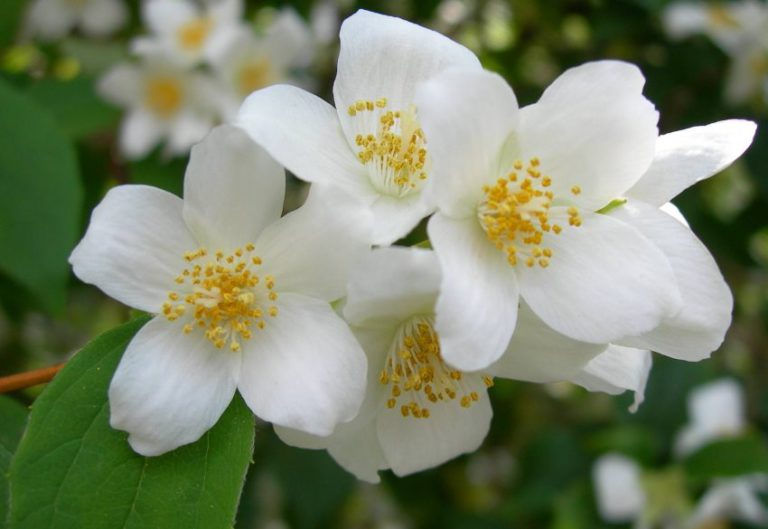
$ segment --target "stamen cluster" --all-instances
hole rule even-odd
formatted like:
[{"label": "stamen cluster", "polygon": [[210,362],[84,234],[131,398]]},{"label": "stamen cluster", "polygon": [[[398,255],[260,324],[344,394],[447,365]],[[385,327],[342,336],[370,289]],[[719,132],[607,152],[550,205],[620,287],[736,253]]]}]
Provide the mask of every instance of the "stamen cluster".
[{"label": "stamen cluster", "polygon": [[250,243],[243,248],[236,248],[232,254],[226,255],[221,251],[217,251],[205,262],[209,252],[204,248],[185,253],[184,259],[191,264],[174,279],[177,284],[191,287],[186,293],[168,292],[168,301],[162,305],[162,312],[170,322],[188,316],[182,331],[187,334],[198,328],[204,331],[205,337],[218,348],[222,348],[228,343],[230,350],[237,353],[241,348],[241,340],[249,340],[252,336],[251,328],[263,329],[266,325],[265,314],[275,318],[279,309],[274,305],[269,305],[265,311],[260,303],[266,300],[274,302],[279,297],[274,290],[274,279],[269,275],[259,276],[253,269],[262,265],[261,258],[252,254],[256,246]]}]

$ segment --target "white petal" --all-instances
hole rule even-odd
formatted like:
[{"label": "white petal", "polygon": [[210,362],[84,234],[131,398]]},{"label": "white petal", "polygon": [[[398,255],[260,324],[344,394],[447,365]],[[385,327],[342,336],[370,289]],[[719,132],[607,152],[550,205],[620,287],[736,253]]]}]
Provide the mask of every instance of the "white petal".
[{"label": "white petal", "polygon": [[111,102],[124,107],[132,107],[137,105],[142,99],[142,89],[143,85],[141,73],[137,67],[131,64],[125,63],[120,63],[112,68],[99,80],[97,88],[99,95],[105,99]]},{"label": "white petal", "polygon": [[[658,115],[653,105],[642,96],[643,76],[635,66],[617,61],[601,61],[586,64],[566,71],[545,91],[538,103],[521,109],[519,139],[522,162],[537,156],[541,161],[541,171],[552,178],[551,189],[557,197],[568,197],[588,209],[598,209],[626,192],[644,173],[652,162],[657,134],[656,126]],[[577,184],[583,191],[576,197],[571,196],[570,189]]]},{"label": "white petal", "polygon": [[369,206],[373,217],[371,243],[377,245],[389,245],[409,234],[423,218],[430,214],[434,209],[425,198],[418,193],[412,193],[403,197],[397,197],[381,195]]},{"label": "white petal", "polygon": [[80,25],[83,31],[86,35],[98,37],[110,35],[123,26],[124,26],[128,18],[128,12],[125,4],[118,0],[98,0],[96,1],[91,1],[84,10],[82,14]]},{"label": "white petal", "polygon": [[665,255],[672,267],[683,301],[682,309],[675,315],[666,319],[656,328],[639,336],[623,339],[620,343],[644,349],[650,349],[674,358],[691,361],[697,361],[707,357],[720,346],[730,325],[733,300],[731,293],[710,253],[688,228],[664,212],[637,201],[631,201],[625,205],[612,211],[610,215],[633,226],[656,245]]},{"label": "white petal", "polygon": [[481,445],[489,429],[492,416],[492,411],[487,391],[481,377],[465,374],[464,379],[469,391],[476,391],[480,398],[468,408],[462,407],[454,400],[429,404],[430,416],[426,418],[403,417],[399,409],[383,409],[378,416],[377,425],[378,436],[384,456],[389,466],[397,476],[403,476],[439,465],[462,454],[474,451]]},{"label": "white petal", "polygon": [[364,396],[366,373],[365,355],[347,326],[327,303],[300,295],[285,293],[276,301],[280,314],[268,320],[265,328],[256,332],[251,340],[244,343],[242,374],[238,387],[246,402],[256,415],[264,420],[320,436],[330,435],[339,423],[351,420],[357,413]]},{"label": "white petal", "polygon": [[585,366],[581,372],[572,377],[571,381],[591,391],[599,391],[614,395],[622,393],[626,390],[634,391],[635,398],[630,410],[634,412],[644,400],[645,389],[652,364],[652,357],[650,351],[619,346],[612,343],[605,351],[594,358]]},{"label": "white petal", "polygon": [[508,84],[498,75],[484,71],[454,70],[443,73],[418,87],[416,98],[420,118],[427,140],[427,147],[432,160],[433,168],[429,189],[434,195],[437,205],[444,214],[456,218],[461,218],[475,214],[474,209],[481,198],[483,185],[495,180],[510,167],[499,167],[501,148],[518,125],[518,108],[515,96]]},{"label": "white petal", "polygon": [[721,523],[724,519],[735,520],[759,527],[768,524],[768,511],[760,498],[760,492],[765,492],[768,488],[768,478],[763,474],[755,474],[744,477],[718,480],[715,484],[711,486],[699,501],[690,519],[691,527],[705,527],[711,523]]},{"label": "white petal", "polygon": [[706,31],[710,24],[710,17],[708,11],[709,7],[704,4],[698,4],[691,2],[678,2],[670,5],[662,12],[662,20],[664,28],[671,37],[675,39],[681,39],[696,33],[701,33]]},{"label": "white petal", "polygon": [[656,144],[656,150],[652,165],[639,181],[627,192],[627,196],[659,207],[676,196],[685,189],[699,181],[710,177],[726,168],[744,152],[752,142],[757,127],[752,121],[738,120],[726,120],[703,126],[690,128],[660,136]]},{"label": "white petal", "polygon": [[606,346],[575,341],[554,331],[541,321],[527,306],[523,305],[518,314],[518,324],[507,349],[500,359],[488,369],[489,373],[499,377],[536,382],[548,382],[568,380],[582,369],[590,360],[605,350]]},{"label": "white petal", "polygon": [[266,228],[256,242],[259,254],[263,259],[265,269],[275,277],[276,291],[300,293],[330,301],[343,297],[349,274],[365,255],[370,247],[370,216],[360,203],[336,189],[314,184],[305,204]]},{"label": "white petal", "polygon": [[[519,266],[521,294],[536,314],[555,330],[574,339],[594,343],[607,343],[651,330],[663,320],[681,308],[681,298],[671,266],[662,252],[639,232],[627,224],[608,216],[582,212],[582,227],[566,226],[560,235],[548,234],[541,245],[552,249],[553,254],[548,268]],[[558,217],[560,208],[551,208],[550,218]]]},{"label": "white petal", "polygon": [[140,110],[133,110],[126,115],[121,125],[119,140],[121,150],[125,157],[129,159],[138,159],[147,155],[157,144],[162,138],[166,131],[165,125],[148,112]]},{"label": "white petal", "polygon": [[375,422],[371,420],[364,425],[351,432],[346,432],[342,435],[333,435],[334,441],[329,447],[329,453],[340,465],[359,479],[372,483],[380,483],[378,471],[389,468],[379,441]]},{"label": "white petal", "polygon": [[277,425],[274,425],[273,428],[276,435],[285,443],[291,446],[306,449],[327,449],[331,436],[326,437],[313,435],[302,431]]},{"label": "white petal", "polygon": [[353,272],[350,278],[347,293],[347,300],[343,310],[345,318],[353,325],[363,325],[374,322],[389,322],[393,328],[406,319],[414,315],[432,313],[440,284],[440,267],[434,252],[412,247],[391,247],[373,249]]},{"label": "white petal", "polygon": [[180,112],[170,125],[168,141],[167,146],[171,154],[178,155],[186,154],[192,146],[203,139],[213,127],[213,121],[212,117],[201,114],[191,110]]},{"label": "white petal", "polygon": [[265,227],[280,217],[285,193],[285,175],[283,169],[260,147],[252,142],[248,136],[236,127],[224,125],[215,129],[200,143],[193,148],[184,181],[184,219],[187,225],[201,243],[211,249],[220,249],[228,250],[256,240]]},{"label": "white petal", "polygon": [[113,428],[129,432],[129,442],[134,450],[145,456],[155,456],[197,440],[215,424],[232,399],[236,384],[232,375],[240,358],[226,350],[218,350],[199,333],[184,334],[179,323],[172,323],[158,316],[145,325],[131,341],[116,371],[109,388],[110,423]]},{"label": "white petal", "polygon": [[269,56],[272,61],[284,68],[295,66],[308,66],[315,51],[315,46],[312,33],[308,25],[300,15],[291,7],[286,6],[281,9],[265,33],[262,44],[269,50]]},{"label": "white petal", "polygon": [[179,27],[194,18],[200,15],[192,4],[186,0],[153,0],[145,2],[142,13],[145,23],[152,33],[159,35],[169,35],[174,34]]},{"label": "white petal", "polygon": [[146,186],[127,185],[113,188],[93,211],[90,224],[84,237],[73,251],[69,259],[75,274],[84,282],[95,285],[112,297],[128,305],[148,312],[157,313],[167,298],[168,291],[178,286],[173,280],[185,267],[184,252],[194,250],[198,245],[181,218],[182,202],[178,197],[159,189]]},{"label": "white petal", "polygon": [[641,469],[634,461],[618,453],[612,453],[601,456],[595,463],[593,469],[593,480],[598,508],[602,518],[611,523],[618,523],[631,521],[640,516],[645,507],[646,497],[641,481]]},{"label": "white petal", "polygon": [[353,128],[346,110],[353,103],[361,99],[375,100],[385,96],[388,101],[388,108],[405,111],[413,102],[417,84],[450,67],[464,67],[480,70],[479,61],[472,52],[459,44],[436,32],[398,18],[360,10],[343,22],[340,32],[341,46],[333,92],[337,108],[348,138],[354,138]]},{"label": "white petal", "polygon": [[285,85],[274,85],[255,92],[248,97],[242,105],[235,123],[242,128],[284,166],[298,177],[311,182],[323,182],[335,184],[351,194],[372,201],[376,195],[368,179],[367,171],[354,154],[342,133],[336,110],[323,100],[299,88]]},{"label": "white petal", "polygon": [[60,39],[68,33],[76,23],[77,13],[72,7],[65,2],[59,1],[41,0],[37,0],[31,6],[27,16],[26,27],[27,32],[41,40],[48,41]]},{"label": "white petal", "polygon": [[483,369],[498,359],[506,349],[516,325],[519,294],[517,281],[513,270],[502,255],[487,239],[476,220],[454,221],[438,213],[432,217],[428,225],[429,237],[440,261],[442,272],[441,290],[436,306],[436,330],[440,338],[442,355],[446,361],[462,371],[473,371]]}]

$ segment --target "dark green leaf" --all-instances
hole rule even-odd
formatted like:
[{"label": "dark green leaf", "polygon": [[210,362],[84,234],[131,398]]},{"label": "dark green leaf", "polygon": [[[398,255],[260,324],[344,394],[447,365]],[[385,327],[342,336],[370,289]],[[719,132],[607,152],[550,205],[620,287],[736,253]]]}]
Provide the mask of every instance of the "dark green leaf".
[{"label": "dark green leaf", "polygon": [[23,432],[26,423],[27,413],[26,409],[15,401],[5,396],[0,396],[0,442],[0,529],[5,529],[7,525],[9,498],[8,481],[7,477],[10,467],[11,460]]},{"label": "dark green leaf", "polygon": [[730,439],[714,442],[703,447],[688,457],[685,462],[685,468],[688,476],[695,480],[707,480],[714,477],[733,476],[759,472],[768,472],[768,447],[763,439],[757,436],[746,436],[741,438]]},{"label": "dark green leaf", "polygon": [[62,81],[50,78],[46,78],[27,87],[26,93],[51,112],[57,121],[62,131],[73,139],[78,139],[109,128],[116,124],[120,115],[120,111],[114,107],[102,101],[95,91],[93,79],[79,77],[69,81]]},{"label": "dark green leaf", "polygon": [[145,458],[133,453],[126,440],[126,434],[111,429],[108,423],[109,409],[107,398],[108,385],[126,346],[147,318],[139,318],[100,337],[76,355],[57,376],[33,407],[27,432],[19,447],[11,469],[11,528],[16,529],[120,529],[124,528],[139,529],[226,529],[232,526],[246,470],[253,453],[254,418],[238,395],[216,426],[197,442],[159,457]]},{"label": "dark green leaf", "polygon": [[77,239],[82,192],[74,150],[53,119],[42,107],[0,80],[0,136],[3,140],[0,144],[0,269],[24,286],[50,311],[63,308],[69,271],[67,258]]},{"label": "dark green leaf", "polygon": [[12,43],[18,30],[20,25],[20,21],[24,8],[27,3],[25,0],[4,0],[0,2],[0,49]]}]

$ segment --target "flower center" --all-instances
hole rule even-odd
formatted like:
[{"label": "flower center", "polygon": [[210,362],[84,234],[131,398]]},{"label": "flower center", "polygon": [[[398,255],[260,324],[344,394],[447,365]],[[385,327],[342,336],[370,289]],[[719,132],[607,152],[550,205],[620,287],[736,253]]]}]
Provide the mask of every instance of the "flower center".
[{"label": "flower center", "polygon": [[162,312],[169,321],[184,320],[183,333],[188,334],[199,328],[217,348],[222,348],[228,343],[230,350],[237,352],[241,349],[241,341],[252,338],[252,328],[263,329],[266,325],[265,314],[276,318],[279,308],[267,302],[275,302],[278,296],[274,290],[274,279],[269,275],[260,276],[257,272],[262,263],[261,258],[252,254],[256,246],[250,243],[243,248],[236,248],[229,256],[218,250],[211,257],[204,247],[183,255],[189,265],[174,279],[177,284],[186,286],[183,292],[172,291],[168,293],[168,301],[163,304]]},{"label": "flower center", "polygon": [[151,111],[160,116],[167,117],[173,114],[178,110],[182,103],[184,94],[181,84],[177,79],[166,76],[159,76],[148,79],[145,88],[145,104]]},{"label": "flower center", "polygon": [[266,58],[255,59],[245,63],[238,72],[236,80],[236,85],[241,94],[246,95],[252,92],[270,84],[271,70],[271,62]]},{"label": "flower center", "polygon": [[[526,168],[520,160],[514,162],[513,169],[505,178],[501,178],[492,186],[487,185],[483,187],[485,197],[478,207],[478,218],[489,240],[499,249],[506,253],[508,262],[514,266],[521,260],[529,267],[539,266],[543,268],[547,267],[553,254],[552,248],[542,246],[544,233],[560,234],[563,228],[560,224],[550,224],[549,219],[550,208],[555,197],[552,191],[547,190],[551,185],[551,178],[543,175],[539,169],[540,163],[539,158],[532,158]],[[568,207],[568,224],[573,227],[579,227],[582,222],[577,208]],[[573,186],[570,191],[574,195],[581,194],[580,186]]]},{"label": "flower center", "polygon": [[411,106],[404,110],[387,110],[387,99],[382,97],[376,100],[359,100],[347,108],[348,114],[356,119],[360,126],[359,130],[368,132],[356,134],[355,141],[360,150],[356,153],[359,160],[368,168],[372,183],[377,190],[386,195],[400,197],[419,190],[428,176],[428,162],[425,136],[417,121],[415,107]]},{"label": "flower center", "polygon": [[707,7],[707,13],[711,24],[716,28],[738,28],[740,23],[736,20],[725,6],[717,5]]},{"label": "flower center", "polygon": [[181,48],[187,51],[196,51],[200,49],[204,43],[212,27],[212,23],[207,17],[199,17],[192,20],[181,26],[177,31],[176,37]]},{"label": "flower center", "polygon": [[[433,327],[434,321],[432,317],[417,316],[402,325],[398,332],[379,376],[379,380],[382,385],[391,386],[390,395],[387,401],[387,408],[394,409],[398,406],[403,417],[426,418],[430,416],[430,405],[455,401],[462,407],[467,408],[480,399],[478,393],[471,390],[463,379],[463,373],[446,365],[441,357],[438,337]],[[487,387],[493,386],[493,380],[489,377],[484,375],[483,379]]]}]

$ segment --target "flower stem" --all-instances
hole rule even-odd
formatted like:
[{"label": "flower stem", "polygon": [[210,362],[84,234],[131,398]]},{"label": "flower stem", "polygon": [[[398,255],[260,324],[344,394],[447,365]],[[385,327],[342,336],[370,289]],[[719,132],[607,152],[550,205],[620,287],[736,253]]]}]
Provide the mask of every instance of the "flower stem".
[{"label": "flower stem", "polygon": [[35,370],[12,375],[4,377],[0,377],[0,394],[14,391],[49,382],[53,379],[57,372],[62,368],[64,364],[59,364]]}]

